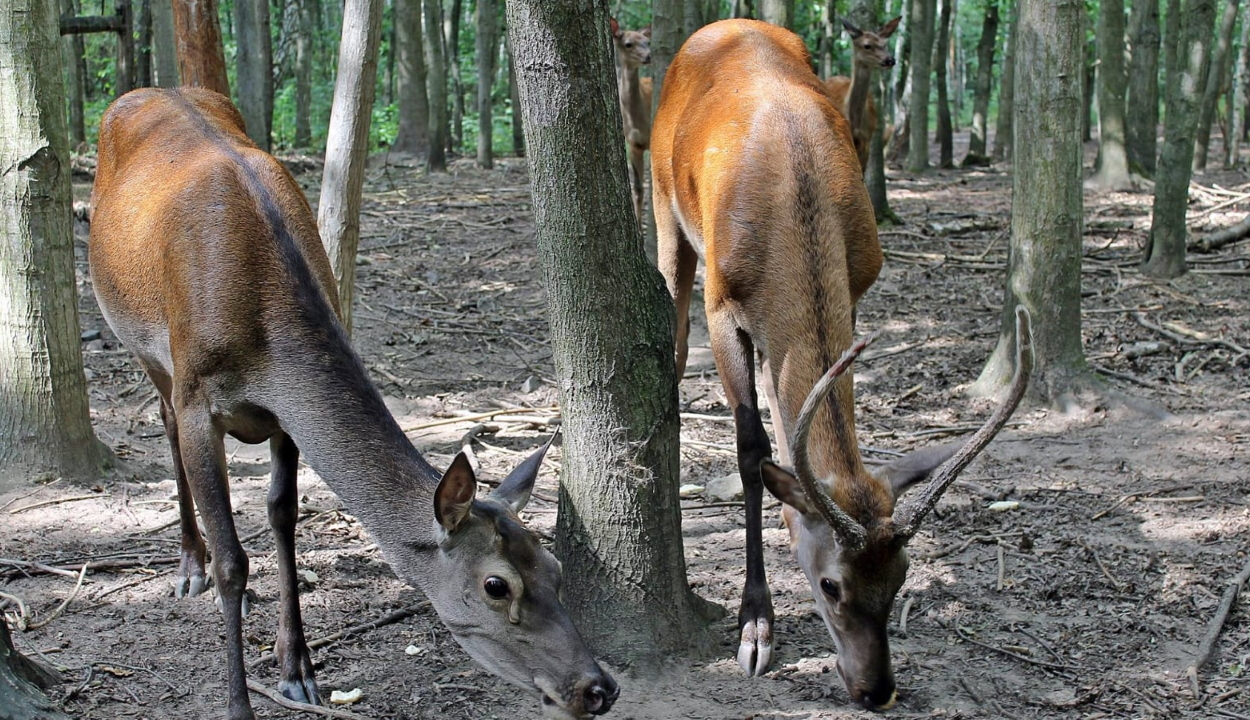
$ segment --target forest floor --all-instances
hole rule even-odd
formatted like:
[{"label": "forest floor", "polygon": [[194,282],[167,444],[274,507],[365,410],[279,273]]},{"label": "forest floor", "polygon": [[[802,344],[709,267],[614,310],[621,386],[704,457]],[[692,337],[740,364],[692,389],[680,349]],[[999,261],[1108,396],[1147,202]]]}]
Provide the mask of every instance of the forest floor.
[{"label": "forest floor", "polygon": [[[1111,388],[1168,412],[1165,418],[1098,402],[1067,413],[1027,405],[951,491],[911,546],[911,572],[894,610],[891,644],[901,701],[888,717],[1250,717],[1250,604],[1242,599],[1225,625],[1196,699],[1184,673],[1227,585],[1250,555],[1250,360],[1236,348],[1250,347],[1250,242],[1194,258],[1194,271],[1173,282],[1152,281],[1135,270],[1149,226],[1151,196],[1144,192],[1086,194],[1083,329],[1086,356]],[[205,718],[223,715],[224,663],[221,619],[209,596],[176,602],[170,584],[178,541],[174,484],[154,392],[95,306],[82,235],[77,243],[82,329],[103,334],[84,345],[93,418],[99,437],[138,472],[89,487],[54,481],[0,496],[0,557],[75,569],[68,575],[27,575],[0,558],[0,591],[23,598],[33,619],[50,617],[70,594],[73,600],[46,627],[16,634],[18,648],[66,670],[66,685],[52,693],[78,718]],[[472,443],[486,476],[499,477],[548,435],[556,395],[525,166],[511,158],[489,173],[458,160],[448,175],[432,176],[393,161],[370,166],[358,269],[354,341],[400,422],[436,466],[445,467],[475,420],[447,421],[461,415],[527,407],[520,422],[498,415]],[[998,168],[891,176],[892,204],[907,224],[882,232],[886,268],[859,307],[859,329],[882,333],[868,358],[856,364],[859,440],[876,460],[963,432],[984,418],[991,404],[967,395],[998,338],[1009,227],[1011,177]],[[834,648],[788,546],[774,502],[766,512],[766,556],[777,614],[774,669],[762,678],[745,679],[733,658],[744,543],[741,509],[683,500],[687,564],[696,591],[731,611],[713,628],[722,650],[709,660],[674,659],[660,674],[613,666],[624,690],[611,718],[862,718],[836,677]],[[427,607],[406,618],[314,650],[321,688],[364,691],[352,712],[371,718],[509,718],[537,716],[537,701],[488,674],[465,655]],[[323,483],[303,470],[298,546],[307,637],[322,637],[420,603],[423,597],[394,576],[371,541]],[[276,565],[266,519],[267,446],[228,445],[236,520],[253,560],[250,585],[257,597],[244,627],[249,664],[270,647],[277,625]],[[681,390],[682,412],[719,418],[683,420],[682,483],[701,484],[734,472],[733,431],[697,307],[694,353]],[[1248,187],[1245,173],[1199,174],[1190,217],[1198,229],[1240,221],[1246,203],[1217,207]],[[546,538],[553,532],[560,449],[551,452],[526,518]],[[287,158],[309,187],[320,177],[315,158]],[[76,570],[91,559],[115,565],[91,571],[75,594]],[[253,694],[259,717],[293,716]],[[249,675],[273,687],[276,670],[261,663]],[[989,510],[997,498],[1019,501],[1011,512]]]}]

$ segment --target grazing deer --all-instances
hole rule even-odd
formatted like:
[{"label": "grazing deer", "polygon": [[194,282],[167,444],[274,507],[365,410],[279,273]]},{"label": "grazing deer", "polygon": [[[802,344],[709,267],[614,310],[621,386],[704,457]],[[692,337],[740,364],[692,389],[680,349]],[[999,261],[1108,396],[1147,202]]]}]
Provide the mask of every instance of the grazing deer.
[{"label": "grazing deer", "polygon": [[866,168],[869,157],[869,147],[871,139],[877,128],[878,114],[870,92],[872,77],[877,69],[892,67],[897,63],[886,41],[896,30],[902,18],[897,17],[879,28],[876,32],[863,31],[843,18],[842,24],[852,38],[853,48],[853,64],[851,77],[835,76],[828,79],[826,85],[837,107],[850,122],[856,151],[862,169]]},{"label": "grazing deer", "polygon": [[650,26],[638,31],[623,30],[615,18],[611,18],[610,23],[614,43],[617,81],[625,138],[628,145],[631,187],[636,219],[642,224],[644,153],[648,150],[651,137],[652,79],[639,77],[639,68],[651,62],[650,38],[651,34]]},{"label": "grazing deer", "polygon": [[181,515],[182,549],[175,594],[195,595],[206,587],[205,545],[194,520],[197,505],[213,546],[212,570],[225,617],[230,718],[251,718],[241,630],[249,560],[238,538],[232,514],[223,441],[225,433],[250,444],[269,440],[273,467],[267,510],[277,548],[281,614],[275,650],[284,696],[317,704],[321,699],[300,618],[293,540],[297,514],[297,466],[300,453],[360,520],[400,576],[423,591],[456,640],[485,668],[539,695],[549,717],[572,718],[608,712],[620,690],[589,653],[559,599],[560,565],[517,517],[529,498],[545,448],[524,461],[489,495],[478,496],[474,471],[462,453],[441,476],[416,450],[388,411],[341,326],[334,278],[305,195],[283,165],[248,140],[242,117],[226,98],[201,88],[135,90],[114,102],[101,120],[89,260],[96,294],[107,323],[131,350],[158,391],[174,463]]},{"label": "grazing deer", "polygon": [[[852,306],[874,281],[882,263],[873,212],[854,153],[849,126],[811,70],[807,51],[798,35],[775,26],[750,20],[725,20],[702,28],[686,42],[667,72],[653,135],[653,202],[658,234],[659,263],[677,308],[676,359],[679,377],[686,363],[691,291],[698,258],[706,260],[705,304],[713,354],[736,426],[738,465],[746,493],[746,575],[739,615],[739,663],[750,676],[763,673],[771,661],[773,611],[763,563],[761,509],[763,487],[782,501],[793,548],[836,645],[839,671],[853,700],[871,708],[889,708],[895,697],[886,629],[894,599],[904,580],[908,563],[904,546],[954,477],[1000,429],[1019,401],[1030,367],[1022,361],[1009,399],[963,449],[941,446],[908,454],[874,476],[865,469],[856,441],[852,381],[845,371],[862,344],[852,347]],[[794,458],[795,473],[773,463],[755,392],[755,354],[759,360],[783,464]],[[951,453],[916,503],[895,510],[896,497],[905,488],[928,477]]]}]

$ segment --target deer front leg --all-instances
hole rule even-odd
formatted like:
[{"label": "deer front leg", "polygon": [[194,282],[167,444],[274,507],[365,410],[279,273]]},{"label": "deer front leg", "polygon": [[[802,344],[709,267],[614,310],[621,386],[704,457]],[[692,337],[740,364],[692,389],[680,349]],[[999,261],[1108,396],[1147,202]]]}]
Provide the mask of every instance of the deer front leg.
[{"label": "deer front leg", "polygon": [[295,530],[298,514],[298,493],[297,478],[299,451],[293,440],[283,432],[270,439],[272,476],[268,502],[268,516],[275,538],[279,576],[280,604],[279,627],[274,649],[281,675],[278,688],[283,695],[294,701],[317,705],[321,704],[313,666],[302,626],[295,561]]},{"label": "deer front leg", "polygon": [[175,597],[180,598],[197,596],[208,586],[206,569],[206,547],[197,524],[194,502],[180,453],[180,448],[177,419],[166,401],[162,398],[160,407],[161,417],[171,450],[179,505],[181,533],[180,563],[174,583]]},{"label": "deer front leg", "polygon": [[746,574],[739,614],[740,643],[736,659],[749,676],[762,675],[771,663],[774,613],[764,565],[762,535],[762,507],[763,485],[760,466],[770,455],[770,445],[761,419],[755,390],[753,344],[745,332],[733,324],[728,312],[718,309],[708,313],[712,347],[725,392],[735,419],[739,471],[744,490],[746,537]]}]

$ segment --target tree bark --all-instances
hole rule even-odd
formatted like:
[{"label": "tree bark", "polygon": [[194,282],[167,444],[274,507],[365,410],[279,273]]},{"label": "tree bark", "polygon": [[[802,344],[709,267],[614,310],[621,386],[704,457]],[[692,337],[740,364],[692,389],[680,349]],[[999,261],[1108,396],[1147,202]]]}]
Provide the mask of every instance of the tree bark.
[{"label": "tree bark", "polygon": [[1017,37],[1018,15],[1017,6],[1013,3],[1010,7],[1003,57],[1003,68],[1000,77],[998,115],[996,119],[996,129],[992,157],[993,162],[1011,161],[1014,141],[1014,128],[1015,48]]},{"label": "tree bark", "polygon": [[226,69],[216,0],[172,0],[178,70],[182,84],[207,88],[229,97],[230,92]]},{"label": "tree bark", "polygon": [[[314,37],[316,30],[316,5],[319,0],[297,0],[298,26],[295,39],[295,132],[294,143],[297,148],[308,148],[311,144],[311,102],[312,70],[314,57]],[[410,2],[418,2],[421,0],[406,0]]]},{"label": "tree bark", "polygon": [[134,20],[131,0],[116,0],[115,7],[116,15],[121,18],[122,30],[117,34],[116,59],[114,78],[114,97],[119,97],[134,88]]},{"label": "tree bark", "polygon": [[522,157],[526,155],[519,91],[516,78],[515,63],[515,58],[512,48],[509,33],[504,32],[504,36],[508,60],[509,90],[511,109],[511,124],[513,153],[517,157]]},{"label": "tree bark", "polygon": [[383,0],[347,0],[345,4],[334,97],[328,128],[326,156],[318,212],[318,227],[338,284],[342,324],[349,335],[352,328],[355,264],[360,231],[359,220],[377,71]]},{"label": "tree bark", "polygon": [[429,104],[429,120],[427,168],[430,172],[445,172],[447,168],[446,151],[449,134],[449,127],[447,85],[448,74],[444,49],[441,0],[423,0],[426,62],[427,70],[427,93]]},{"label": "tree bark", "polygon": [[1096,171],[1089,181],[1092,187],[1107,190],[1117,190],[1131,187],[1126,142],[1125,117],[1125,99],[1128,79],[1124,63],[1125,41],[1124,0],[1101,0],[1097,36],[1100,68],[1098,72],[1099,148]]},{"label": "tree bark", "polygon": [[909,106],[909,144],[907,165],[909,172],[922,172],[929,167],[928,120],[928,109],[930,92],[931,60],[934,29],[934,0],[912,0],[910,31],[912,36],[910,58],[911,92]]},{"label": "tree bark", "polygon": [[265,0],[235,0],[235,33],[237,45],[236,64],[237,106],[244,119],[248,135],[262,150],[269,151],[272,117],[267,111],[268,98],[272,93],[272,58],[268,4]]},{"label": "tree bark", "polygon": [[1086,62],[1084,69],[1084,87],[1083,98],[1084,102],[1082,116],[1082,142],[1092,140],[1092,129],[1096,99],[1097,59],[1096,41],[1091,40],[1087,45]]},{"label": "tree bark", "polygon": [[567,607],[595,654],[642,667],[675,654],[709,650],[709,636],[699,600],[690,590],[686,578],[677,488],[679,475],[677,389],[673,358],[674,315],[661,275],[640,251],[620,137],[621,122],[605,3],[594,0],[509,0],[508,29],[515,50],[526,136],[540,261],[544,275],[560,399],[565,416],[556,553],[563,561]]},{"label": "tree bark", "polygon": [[977,73],[975,78],[972,120],[968,153],[963,164],[969,166],[983,163],[987,155],[987,137],[989,105],[992,88],[994,55],[998,32],[999,20],[999,9],[996,0],[988,0],[977,50]]},{"label": "tree bark", "polygon": [[393,150],[419,156],[428,150],[430,126],[430,112],[427,94],[427,79],[422,32],[421,0],[395,0],[393,8],[396,40],[396,91],[399,113],[397,134],[392,146]]},{"label": "tree bark", "polygon": [[[837,19],[836,14],[836,0],[829,0],[820,4],[820,41],[818,55],[818,61],[820,69],[820,78],[825,79],[835,76],[834,67],[834,47],[840,31],[835,25]],[[876,27],[871,24],[865,27]],[[874,23],[877,18],[873,18]]]},{"label": "tree bark", "polygon": [[152,5],[152,38],[154,83],[157,87],[168,88],[177,87],[179,84],[174,32],[173,3],[165,0],[156,0]]},{"label": "tree bark", "polygon": [[0,617],[0,720],[69,720],[40,690],[60,680],[54,674],[18,653],[14,647],[6,622]]},{"label": "tree bark", "polygon": [[795,26],[795,0],[759,0],[760,20],[793,30]]},{"label": "tree bark", "polygon": [[1250,81],[1250,2],[1243,5],[1242,16],[1242,32],[1240,46],[1234,75],[1229,134],[1226,140],[1226,157],[1225,166],[1230,169],[1240,165],[1240,151],[1247,106],[1247,85]]},{"label": "tree bark", "polygon": [[463,120],[465,107],[463,82],[460,71],[459,56],[459,43],[463,0],[451,0],[451,8],[444,18],[445,32],[445,45],[447,75],[451,89],[451,116],[449,148],[454,153],[459,152],[463,145]]},{"label": "tree bark", "polygon": [[1062,405],[1070,396],[1092,382],[1081,346],[1080,279],[1083,201],[1082,196],[1082,151],[1080,135],[1081,82],[1084,59],[1084,0],[1021,0],[1018,7],[1017,88],[1014,109],[1016,142],[1014,152],[1011,239],[1005,297],[998,343],[973,389],[984,395],[996,394],[1010,383],[1015,363],[1015,307],[1022,304],[1032,314],[1036,364],[1030,393],[1044,401]]},{"label": "tree bark", "polygon": [[478,60],[478,78],[477,99],[479,120],[478,125],[477,162],[480,167],[489,169],[493,167],[493,127],[492,116],[493,102],[492,93],[496,72],[496,59],[498,55],[498,37],[497,8],[495,0],[477,0],[476,16],[477,20],[476,49]]},{"label": "tree bark", "polygon": [[889,87],[892,101],[889,106],[890,110],[890,121],[893,125],[893,133],[885,153],[885,163],[898,168],[906,157],[909,147],[909,131],[908,120],[911,86],[910,60],[912,35],[910,27],[911,6],[914,0],[902,0],[901,15],[902,19],[895,35],[895,52],[896,64],[891,73]]},{"label": "tree bark", "polygon": [[[684,6],[682,0],[652,0],[651,71],[653,86],[651,114],[653,118],[661,100],[663,82],[670,64],[686,38],[685,31]],[[655,220],[653,212],[645,212],[643,246],[646,256],[654,262],[657,256]]]},{"label": "tree bark", "polygon": [[139,0],[139,11],[136,16],[135,29],[137,36],[137,44],[135,48],[135,87],[149,87],[153,85],[152,57],[152,12],[151,8],[153,0]]},{"label": "tree bark", "polygon": [[951,117],[946,59],[949,52],[952,9],[953,0],[937,0],[939,7],[937,30],[937,41],[934,48],[933,62],[937,92],[937,120],[936,137],[939,147],[939,168],[954,168],[953,155],[953,134]]},{"label": "tree bark", "polygon": [[1159,118],[1159,68],[1160,34],[1159,0],[1133,0],[1129,31],[1132,50],[1126,106],[1126,145],[1130,170],[1152,178],[1156,169],[1157,137]]},{"label": "tree bark", "polygon": [[1146,274],[1162,278],[1173,278],[1185,273],[1186,225],[1186,209],[1195,143],[1194,137],[1211,58],[1210,48],[1215,14],[1214,0],[1186,0],[1184,11],[1179,15],[1180,29],[1174,35],[1179,46],[1172,51],[1177,59],[1174,71],[1165,84],[1167,90],[1164,141],[1157,170],[1150,239],[1141,269]]},{"label": "tree bark", "polygon": [[1221,22],[1214,47],[1210,52],[1209,69],[1199,111],[1199,117],[1196,132],[1193,170],[1201,170],[1206,168],[1211,129],[1222,88],[1227,56],[1231,49],[1231,42],[1239,4],[1238,0],[1225,0]]},{"label": "tree bark", "polygon": [[[82,43],[81,35],[75,34],[62,37],[61,44],[66,87],[68,91],[69,113],[69,136],[73,147],[82,146],[86,141],[84,102],[84,79],[81,71]],[[71,17],[77,14],[74,0],[60,0],[60,14]]]},{"label": "tree bark", "polygon": [[58,0],[0,0],[0,343],[0,492],[17,487],[44,473],[77,478],[98,478],[110,454],[92,433],[81,353],[73,245],[68,138],[59,42]]}]

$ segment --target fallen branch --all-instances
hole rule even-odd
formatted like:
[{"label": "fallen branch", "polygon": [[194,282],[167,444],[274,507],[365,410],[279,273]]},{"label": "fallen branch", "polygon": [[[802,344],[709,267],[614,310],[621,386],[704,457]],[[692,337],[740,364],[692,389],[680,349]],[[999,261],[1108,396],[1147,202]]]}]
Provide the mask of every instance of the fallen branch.
[{"label": "fallen branch", "polygon": [[1214,651],[1215,644],[1242,588],[1250,578],[1250,561],[1247,561],[1243,568],[1231,581],[1222,598],[1215,615],[1208,624],[1206,632],[1199,646],[1193,663],[1184,670],[1196,699],[1201,697],[1198,675],[1204,665],[1210,661]]},{"label": "fallen branch", "polygon": [[343,710],[293,701],[287,698],[276,691],[265,686],[255,680],[247,678],[247,686],[251,691],[262,695],[279,706],[289,709],[334,718],[339,718],[345,720],[370,720],[365,716]]},{"label": "fallen branch", "polygon": [[[310,650],[329,645],[340,640],[391,624],[401,621],[416,614],[431,605],[427,600],[397,610],[374,620],[356,625],[308,642],[306,647]],[[275,659],[276,655],[272,652],[267,652],[248,664],[249,669],[263,665]]]},{"label": "fallen branch", "polygon": [[55,499],[40,502],[15,508],[9,511],[11,515],[42,507],[73,502],[90,499],[110,497],[106,494],[95,493],[95,494],[75,496]]},{"label": "fallen branch", "polygon": [[1190,242],[1187,249],[1197,253],[1209,253],[1231,244],[1242,241],[1250,236],[1250,216],[1248,216],[1237,224],[1210,233]]},{"label": "fallen branch", "polygon": [[28,624],[26,629],[30,630],[37,629],[46,626],[62,613],[68,605],[77,595],[81,588],[88,569],[88,563],[84,563],[81,570],[78,575],[77,581],[74,587],[69,594],[59,606],[47,617],[41,620]]}]

